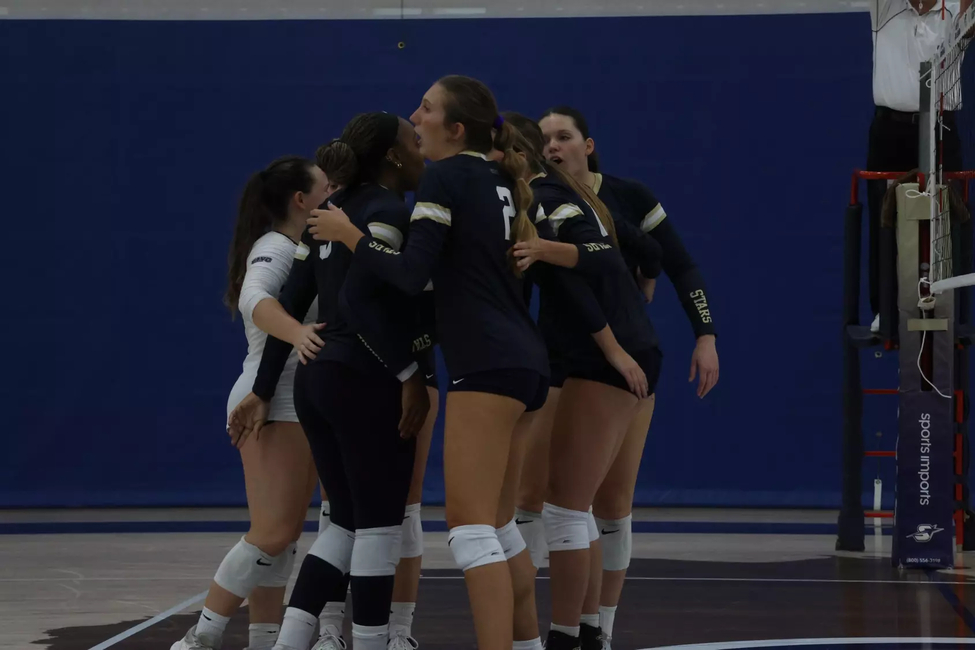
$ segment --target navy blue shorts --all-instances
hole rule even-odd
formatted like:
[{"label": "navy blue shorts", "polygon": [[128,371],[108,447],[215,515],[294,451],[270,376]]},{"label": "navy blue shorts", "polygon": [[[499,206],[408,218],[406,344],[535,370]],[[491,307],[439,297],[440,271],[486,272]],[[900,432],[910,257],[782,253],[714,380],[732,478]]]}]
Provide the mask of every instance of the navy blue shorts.
[{"label": "navy blue shorts", "polygon": [[[625,379],[619,372],[604,360],[587,363],[569,363],[567,369],[567,377],[588,380],[613,386],[629,392],[629,387]],[[658,347],[647,350],[637,351],[631,355],[644,372],[648,383],[648,394],[654,394],[657,383],[659,379],[663,356]]]},{"label": "navy blue shorts", "polygon": [[546,401],[549,385],[549,378],[532,370],[521,368],[509,368],[483,371],[452,379],[447,392],[481,392],[509,397],[526,404],[526,412],[532,412],[540,409]]},{"label": "navy blue shorts", "polygon": [[423,374],[426,386],[432,388],[439,389],[438,378],[436,372],[436,359],[432,345],[429,349],[419,354],[417,359],[418,367],[418,372]]}]

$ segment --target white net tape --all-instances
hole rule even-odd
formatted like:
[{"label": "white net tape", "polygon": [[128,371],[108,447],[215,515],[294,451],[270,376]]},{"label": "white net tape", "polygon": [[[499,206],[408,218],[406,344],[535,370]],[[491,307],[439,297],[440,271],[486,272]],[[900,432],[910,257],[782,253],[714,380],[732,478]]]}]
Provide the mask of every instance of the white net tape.
[{"label": "white net tape", "polygon": [[930,253],[930,267],[929,276],[931,293],[938,293],[953,288],[975,284],[975,274],[954,278],[952,260],[951,204],[947,183],[941,161],[941,143],[947,126],[943,123],[945,111],[955,111],[961,108],[962,90],[962,68],[965,52],[971,39],[965,37],[975,26],[975,3],[954,21],[931,63],[931,75],[923,81],[930,90],[930,101],[926,111],[927,122],[920,125],[929,133],[926,150],[922,152],[921,168],[925,172],[926,192],[931,198]]}]

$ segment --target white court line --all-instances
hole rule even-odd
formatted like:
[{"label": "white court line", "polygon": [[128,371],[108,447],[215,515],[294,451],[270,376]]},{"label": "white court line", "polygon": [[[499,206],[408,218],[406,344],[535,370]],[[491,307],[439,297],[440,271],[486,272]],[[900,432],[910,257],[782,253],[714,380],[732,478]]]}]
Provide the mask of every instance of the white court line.
[{"label": "white court line", "polygon": [[[661,577],[627,576],[626,581],[686,582],[743,582],[776,583],[871,584],[892,584],[914,586],[959,585],[973,585],[975,582],[969,581],[925,581],[883,580],[827,579],[753,578],[689,577]],[[461,580],[464,576],[421,576],[421,578],[432,580]],[[547,580],[550,576],[537,576],[536,579]]]},{"label": "white court line", "polygon": [[[891,643],[908,640],[915,643],[957,643],[975,644],[975,639],[931,638],[924,637],[914,638],[885,637],[881,638],[824,639],[793,639],[668,646],[648,650],[716,650],[740,648],[767,647],[781,645],[797,646],[833,643],[857,644],[874,643]],[[971,585],[972,582],[953,581],[937,582],[926,581],[916,582],[897,580],[794,579],[784,578],[725,578],[703,577],[659,577],[627,576],[627,581],[684,582],[814,583],[821,584],[892,584],[918,586],[955,585]],[[104,650],[173,615],[204,599],[208,592],[204,591],[164,612],[88,650]],[[421,576],[423,580],[464,580],[463,576]],[[0,582],[41,581],[52,581],[63,582],[63,579],[0,579]],[[115,578],[86,578],[85,580],[101,580],[105,581],[122,580]],[[144,580],[163,580],[167,578],[145,578]],[[536,579],[550,579],[547,575]],[[129,576],[128,580],[137,580]]]},{"label": "white court line", "polygon": [[204,599],[209,591],[204,591],[161,613],[156,616],[121,633],[95,646],[93,646],[88,650],[104,650],[134,635],[151,626],[168,618],[173,615]]},{"label": "white court line", "polygon": [[906,643],[919,644],[960,644],[971,645],[975,644],[974,638],[926,637],[854,637],[852,638],[826,638],[814,639],[806,638],[706,643],[681,645],[661,646],[642,650],[730,650],[742,648],[755,648],[785,646],[845,645],[888,644]]},{"label": "white court line", "polygon": [[[777,578],[719,577],[676,577],[627,576],[626,581],[685,582],[730,582],[777,583],[850,584],[888,584],[924,586],[949,585],[974,585],[975,581],[920,581],[869,579],[823,579]],[[87,577],[78,582],[115,582],[126,581],[133,582],[170,581],[190,581],[198,579],[198,576],[129,576],[125,577]],[[66,578],[0,578],[0,583],[41,582],[62,583]],[[421,579],[434,580],[464,580],[463,576],[434,576],[422,575]],[[550,576],[536,576],[540,580],[548,580]]]}]

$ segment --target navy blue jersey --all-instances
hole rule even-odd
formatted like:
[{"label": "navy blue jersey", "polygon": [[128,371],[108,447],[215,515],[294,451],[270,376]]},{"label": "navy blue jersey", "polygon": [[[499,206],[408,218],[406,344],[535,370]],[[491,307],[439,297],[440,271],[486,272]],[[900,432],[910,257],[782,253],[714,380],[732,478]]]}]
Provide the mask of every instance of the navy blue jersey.
[{"label": "navy blue jersey", "polygon": [[[319,303],[318,321],[327,324],[318,334],[325,343],[314,360],[331,360],[345,363],[366,373],[389,372],[403,380],[416,370],[416,359],[430,344],[431,336],[418,330],[417,302],[395,287],[384,282],[364,268],[352,264],[352,253],[341,243],[315,241],[307,228],[298,247],[288,279],[282,289],[279,301],[287,312],[298,320],[302,319],[317,295]],[[342,208],[353,223],[394,250],[403,246],[409,223],[409,210],[398,195],[376,184],[366,184],[335,194],[330,201]],[[273,395],[279,377],[292,345],[269,336],[253,390],[262,399],[269,400]]]},{"label": "navy blue jersey", "polygon": [[354,265],[362,264],[408,293],[418,295],[432,278],[436,311],[436,333],[449,374],[454,378],[493,369],[522,368],[548,375],[548,362],[543,341],[522,298],[524,284],[512,271],[508,254],[513,242],[511,226],[516,214],[514,203],[514,183],[493,163],[480,154],[466,152],[428,165],[416,193],[416,204],[411,218],[408,242],[402,251],[397,251],[373,237],[367,237],[357,244]]},{"label": "navy blue jersey", "polygon": [[637,181],[597,173],[594,190],[611,212],[617,222],[626,221],[640,228],[643,232],[651,234],[660,245],[663,251],[662,268],[672,282],[696,336],[715,334],[715,329],[702,275],[684,245],[660,203],[648,188]]},{"label": "navy blue jersey", "polygon": [[[644,309],[645,302],[611,237],[599,220],[592,207],[567,185],[554,176],[540,175],[531,181],[535,204],[533,208],[537,222],[548,221],[559,241],[578,245],[580,252],[579,263],[573,271],[583,277],[619,344],[630,354],[654,348],[658,341]],[[547,341],[555,340],[555,346],[569,363],[575,361],[587,363],[603,359],[603,355],[587,327],[567,307],[563,297],[553,296],[542,286],[540,294],[539,322]]]}]

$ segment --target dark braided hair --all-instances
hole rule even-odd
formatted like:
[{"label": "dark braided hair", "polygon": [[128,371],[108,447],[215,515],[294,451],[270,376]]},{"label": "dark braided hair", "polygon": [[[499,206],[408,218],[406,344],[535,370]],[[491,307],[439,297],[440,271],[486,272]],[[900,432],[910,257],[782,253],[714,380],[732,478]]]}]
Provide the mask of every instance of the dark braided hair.
[{"label": "dark braided hair", "polygon": [[226,305],[234,318],[246,269],[247,256],[254,243],[275,225],[287,219],[289,202],[297,192],[310,192],[314,184],[312,169],[315,165],[313,161],[297,156],[287,156],[275,160],[265,169],[252,175],[245,185],[239,204],[238,215],[233,238],[228,256],[228,287],[223,300]]},{"label": "dark braided hair", "polygon": [[324,171],[330,182],[347,187],[362,183],[375,182],[382,172],[387,151],[394,146],[398,138],[399,128],[399,118],[394,115],[382,112],[358,114],[346,125],[340,138],[320,147],[316,154],[319,165]]}]

